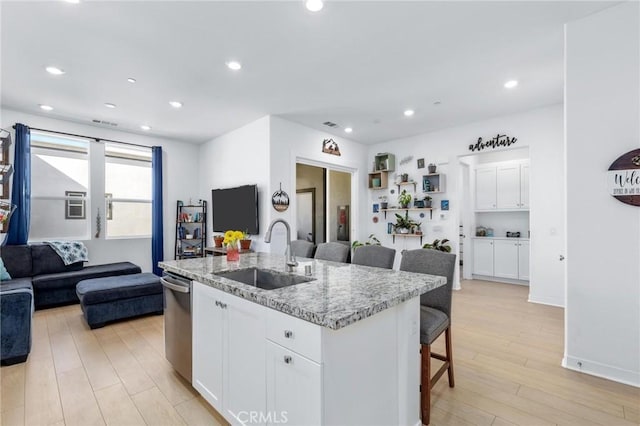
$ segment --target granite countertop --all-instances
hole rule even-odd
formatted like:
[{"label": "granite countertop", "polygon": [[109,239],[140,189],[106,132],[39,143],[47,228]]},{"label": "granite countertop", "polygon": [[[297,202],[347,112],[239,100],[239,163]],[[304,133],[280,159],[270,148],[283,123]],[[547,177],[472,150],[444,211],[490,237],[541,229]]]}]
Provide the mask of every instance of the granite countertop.
[{"label": "granite countertop", "polygon": [[219,256],[191,259],[164,261],[158,265],[166,271],[177,274],[309,322],[332,329],[340,329],[445,284],[447,278],[438,276],[368,267],[364,266],[309,259],[298,258],[300,265],[293,274],[304,275],[304,265],[312,265],[312,281],[273,290],[266,290],[214,275],[226,271],[256,267],[284,273],[285,256],[265,253],[242,254],[238,262],[227,262],[225,256]]}]

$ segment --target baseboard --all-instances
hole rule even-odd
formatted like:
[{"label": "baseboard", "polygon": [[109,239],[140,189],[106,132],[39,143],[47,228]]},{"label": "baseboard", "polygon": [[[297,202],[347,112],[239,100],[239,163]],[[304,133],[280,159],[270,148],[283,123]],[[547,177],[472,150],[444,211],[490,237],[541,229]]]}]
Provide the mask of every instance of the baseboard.
[{"label": "baseboard", "polygon": [[529,294],[528,302],[558,307],[562,308],[566,308],[565,307],[564,303],[554,298],[544,298],[534,297],[533,298],[531,294]]},{"label": "baseboard", "polygon": [[635,371],[627,370],[593,361],[573,357],[565,355],[562,361],[562,366],[568,369],[613,381],[640,388],[640,371]]},{"label": "baseboard", "polygon": [[529,286],[529,281],[513,279],[504,278],[492,276],[488,276],[472,274],[472,279],[479,280],[496,282],[510,284],[520,285],[525,286]]}]

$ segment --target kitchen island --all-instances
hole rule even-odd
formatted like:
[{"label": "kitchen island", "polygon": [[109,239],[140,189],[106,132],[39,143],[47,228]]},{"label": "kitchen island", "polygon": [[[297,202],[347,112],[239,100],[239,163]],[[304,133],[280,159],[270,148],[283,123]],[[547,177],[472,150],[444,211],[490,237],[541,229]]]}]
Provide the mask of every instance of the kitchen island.
[{"label": "kitchen island", "polygon": [[[419,295],[445,284],[446,279],[441,277],[302,258],[295,272],[285,272],[285,257],[261,252],[242,255],[238,262],[227,262],[225,257],[214,257],[160,262],[164,270],[193,280],[193,387],[232,424],[253,424],[330,425],[419,424],[419,381],[420,375],[419,346]],[[251,276],[268,283],[263,289],[245,282]],[[310,281],[276,288],[273,283],[286,283],[292,279]],[[304,277],[304,265],[311,265],[311,276]]]}]

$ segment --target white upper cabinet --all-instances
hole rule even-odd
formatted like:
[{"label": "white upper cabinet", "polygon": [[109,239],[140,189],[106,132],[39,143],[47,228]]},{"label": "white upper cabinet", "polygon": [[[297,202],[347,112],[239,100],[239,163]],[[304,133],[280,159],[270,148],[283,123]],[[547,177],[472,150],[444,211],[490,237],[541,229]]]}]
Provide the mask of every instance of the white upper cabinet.
[{"label": "white upper cabinet", "polygon": [[496,208],[496,167],[490,168],[475,169],[476,185],[476,210],[488,210]]},{"label": "white upper cabinet", "polygon": [[476,202],[476,210],[504,210],[529,209],[529,167],[528,163],[520,163],[511,162],[492,166],[483,166],[475,169],[476,186],[475,190]]}]

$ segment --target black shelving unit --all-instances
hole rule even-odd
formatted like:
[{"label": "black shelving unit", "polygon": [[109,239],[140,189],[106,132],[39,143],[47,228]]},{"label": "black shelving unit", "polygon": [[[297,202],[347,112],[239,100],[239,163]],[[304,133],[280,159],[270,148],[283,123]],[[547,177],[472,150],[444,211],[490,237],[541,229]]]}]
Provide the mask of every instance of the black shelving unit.
[{"label": "black shelving unit", "polygon": [[207,241],[206,229],[207,207],[207,202],[203,200],[200,204],[195,204],[183,205],[181,201],[177,202],[176,212],[175,251],[175,259],[183,259],[199,257],[204,257],[205,253],[204,249]]}]

